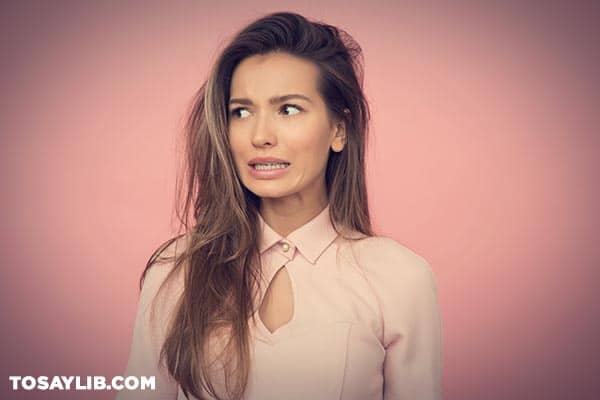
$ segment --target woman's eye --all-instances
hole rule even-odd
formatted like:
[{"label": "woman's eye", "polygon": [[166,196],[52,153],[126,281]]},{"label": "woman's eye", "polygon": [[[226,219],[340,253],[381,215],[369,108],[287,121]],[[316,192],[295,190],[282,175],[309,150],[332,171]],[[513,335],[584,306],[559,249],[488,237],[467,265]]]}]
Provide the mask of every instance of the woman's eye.
[{"label": "woman's eye", "polygon": [[[280,110],[281,110],[287,115],[294,115],[300,113],[302,110],[302,108],[298,106],[290,104],[286,104],[282,106]],[[241,108],[236,108],[230,111],[230,115],[233,117],[240,119],[240,118],[244,118],[246,117],[241,115],[242,112],[248,113],[248,111],[244,108],[239,107]],[[297,111],[289,111],[290,109],[293,110],[295,109]]]},{"label": "woman's eye", "polygon": [[286,115],[294,115],[300,112],[301,110],[301,108],[295,105],[289,104],[284,104],[281,109],[284,110],[288,109],[289,108],[295,109],[298,111]]},{"label": "woman's eye", "polygon": [[242,118],[239,113],[242,111],[248,112],[247,111],[247,110],[243,108],[236,108],[231,111],[231,115],[238,118]]}]

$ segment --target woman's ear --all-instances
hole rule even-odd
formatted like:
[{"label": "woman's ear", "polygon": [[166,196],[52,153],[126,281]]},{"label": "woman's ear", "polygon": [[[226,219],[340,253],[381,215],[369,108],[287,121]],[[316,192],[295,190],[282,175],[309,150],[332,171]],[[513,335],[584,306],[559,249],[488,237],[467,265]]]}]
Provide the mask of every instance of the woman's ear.
[{"label": "woman's ear", "polygon": [[346,133],[345,122],[342,118],[336,125],[336,130],[334,138],[331,145],[331,149],[335,152],[341,152],[345,146],[346,140]]},{"label": "woman's ear", "polygon": [[345,146],[346,138],[344,123],[340,122],[337,129],[335,136],[331,145],[332,150],[335,152],[341,152]]}]

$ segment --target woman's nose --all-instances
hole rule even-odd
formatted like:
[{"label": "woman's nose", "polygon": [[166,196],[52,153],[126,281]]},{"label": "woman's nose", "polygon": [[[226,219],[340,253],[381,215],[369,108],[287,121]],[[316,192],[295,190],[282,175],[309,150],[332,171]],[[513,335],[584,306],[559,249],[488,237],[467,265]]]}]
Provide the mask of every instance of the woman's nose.
[{"label": "woman's nose", "polygon": [[253,127],[252,138],[252,145],[259,147],[268,146],[272,146],[276,144],[277,140],[275,131],[275,127],[271,118],[268,114],[264,113],[261,116],[259,113],[255,120],[255,123]]}]

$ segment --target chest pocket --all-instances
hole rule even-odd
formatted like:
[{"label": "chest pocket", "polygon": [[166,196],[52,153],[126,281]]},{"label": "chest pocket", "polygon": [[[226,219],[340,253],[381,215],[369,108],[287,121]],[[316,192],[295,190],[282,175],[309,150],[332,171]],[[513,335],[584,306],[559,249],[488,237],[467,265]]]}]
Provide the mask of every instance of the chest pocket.
[{"label": "chest pocket", "polygon": [[348,337],[351,326],[351,322],[329,322],[315,328],[297,331],[275,342],[256,340],[254,344],[253,360],[249,383],[244,400],[327,400],[340,399],[346,362]]}]

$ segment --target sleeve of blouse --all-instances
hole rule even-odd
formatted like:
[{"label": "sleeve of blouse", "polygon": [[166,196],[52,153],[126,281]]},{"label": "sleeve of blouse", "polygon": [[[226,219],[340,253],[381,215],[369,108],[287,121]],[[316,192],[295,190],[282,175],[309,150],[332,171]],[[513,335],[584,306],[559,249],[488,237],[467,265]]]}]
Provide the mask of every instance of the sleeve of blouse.
[{"label": "sleeve of blouse", "polygon": [[[399,252],[399,247],[394,244],[385,275],[390,281],[383,284],[382,297],[383,330],[384,346],[386,353],[384,364],[384,400],[441,400],[441,382],[443,361],[442,342],[442,325],[438,302],[437,285],[432,271],[426,260],[405,248]],[[399,265],[388,266],[390,258]]]},{"label": "sleeve of blouse", "polygon": [[155,264],[148,271],[145,277],[138,302],[128,363],[123,376],[150,377],[155,377],[155,389],[133,390],[121,389],[116,396],[116,400],[139,400],[143,399],[158,400],[173,400],[177,398],[178,386],[163,366],[158,364],[160,350],[165,337],[167,317],[170,309],[165,302],[157,301],[155,320],[150,320],[150,307],[159,287],[166,277],[168,270],[168,265],[162,264]]}]

